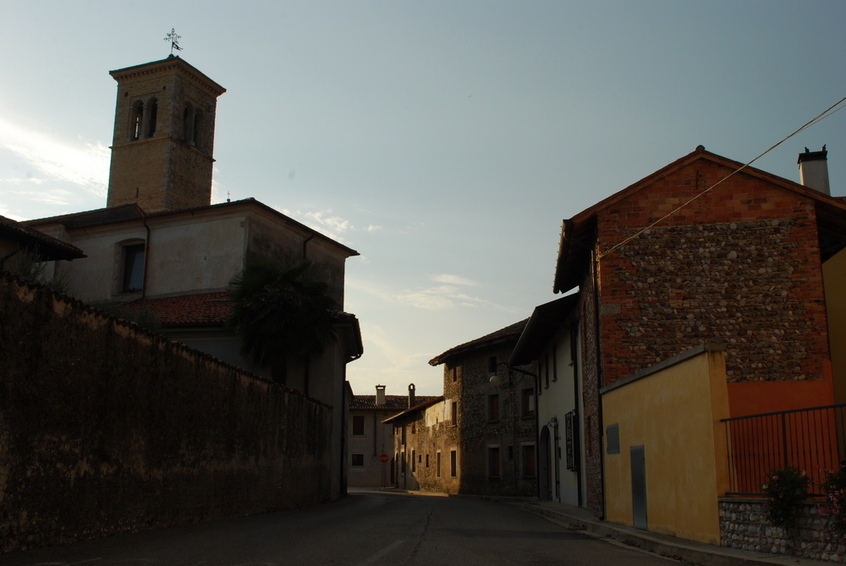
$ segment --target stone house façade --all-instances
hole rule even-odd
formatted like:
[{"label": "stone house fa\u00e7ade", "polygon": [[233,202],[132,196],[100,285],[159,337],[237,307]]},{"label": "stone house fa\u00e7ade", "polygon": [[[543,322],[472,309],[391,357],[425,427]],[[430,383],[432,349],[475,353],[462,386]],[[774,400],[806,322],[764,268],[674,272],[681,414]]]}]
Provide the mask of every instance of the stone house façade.
[{"label": "stone house fa\u00e7ade", "polygon": [[[438,403],[409,410],[390,419],[394,426],[395,454],[398,462],[396,481],[400,488],[452,493],[513,496],[535,496],[537,492],[536,401],[535,364],[512,369],[504,366],[526,323],[522,321],[493,333],[453,348],[432,359],[430,365],[444,365],[444,399]],[[499,382],[490,382],[495,374]]]},{"label": "stone house fa\u00e7ade", "polygon": [[376,395],[353,395],[349,407],[348,433],[347,442],[349,456],[348,487],[386,487],[393,484],[393,470],[396,463],[393,457],[394,449],[393,426],[383,422],[399,413],[419,405],[441,400],[443,397],[423,396],[416,396],[414,384],[410,384],[408,396],[386,394],[384,385],[376,385]]}]

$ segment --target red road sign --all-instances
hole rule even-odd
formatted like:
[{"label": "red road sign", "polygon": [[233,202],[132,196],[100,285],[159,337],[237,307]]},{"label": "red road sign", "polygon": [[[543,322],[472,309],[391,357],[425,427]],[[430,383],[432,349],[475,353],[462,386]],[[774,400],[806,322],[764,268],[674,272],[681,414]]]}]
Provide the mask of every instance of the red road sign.
[{"label": "red road sign", "polygon": [[380,458],[380,462],[383,463],[387,463],[389,459],[388,455],[386,454],[381,454]]}]

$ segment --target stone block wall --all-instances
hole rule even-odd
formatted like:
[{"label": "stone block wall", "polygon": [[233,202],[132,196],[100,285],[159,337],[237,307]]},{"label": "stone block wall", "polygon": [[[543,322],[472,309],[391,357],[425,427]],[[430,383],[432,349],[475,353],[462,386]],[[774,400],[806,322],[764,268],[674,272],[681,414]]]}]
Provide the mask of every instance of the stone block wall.
[{"label": "stone block wall", "polygon": [[779,555],[792,556],[838,563],[842,563],[846,557],[846,541],[831,530],[829,519],[820,513],[817,501],[807,501],[802,504],[799,513],[796,528],[790,531],[768,524],[763,499],[727,499],[720,499],[720,516],[721,544],[725,547]]},{"label": "stone block wall", "polygon": [[[728,345],[726,359],[728,382],[807,380],[823,378],[829,352],[819,244],[813,200],[742,173],[734,176],[601,259],[601,283],[604,386],[695,346],[706,343],[724,342]],[[699,161],[666,176],[598,214],[599,249],[606,251],[680,206],[730,173],[729,169],[711,162]]]},{"label": "stone block wall", "polygon": [[[489,382],[491,375],[490,359],[495,357],[496,363],[507,361],[516,341],[484,348],[445,364],[444,399],[459,403],[458,433],[461,452],[461,470],[460,493],[486,495],[537,496],[537,470],[532,474],[522,470],[522,445],[536,445],[536,416],[521,413],[521,396],[524,389],[535,390],[534,378],[514,370],[510,388],[508,383],[507,370],[499,369],[502,385],[494,388]],[[492,478],[489,473],[489,446],[498,446],[500,454],[500,475]],[[499,405],[498,418],[490,419],[488,403],[490,395],[497,395]],[[535,363],[518,368],[536,375]]]},{"label": "stone block wall", "polygon": [[114,534],[229,516],[237,516],[328,500],[331,496],[331,408],[196,351],[139,330],[136,326],[107,316],[85,304],[0,274],[0,552],[70,542]]},{"label": "stone block wall", "polygon": [[596,298],[592,265],[581,286],[580,311],[580,339],[582,346],[582,367],[584,416],[582,424],[584,432],[585,456],[586,507],[599,517],[604,516],[603,476],[603,457],[602,450],[604,433],[601,415],[600,389],[602,385],[597,336]]}]

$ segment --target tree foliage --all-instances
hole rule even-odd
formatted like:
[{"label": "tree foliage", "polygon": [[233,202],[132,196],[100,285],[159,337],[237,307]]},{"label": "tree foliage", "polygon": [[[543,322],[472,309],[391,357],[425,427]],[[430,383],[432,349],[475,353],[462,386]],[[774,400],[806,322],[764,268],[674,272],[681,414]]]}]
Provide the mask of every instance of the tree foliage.
[{"label": "tree foliage", "polygon": [[234,304],[228,323],[240,339],[242,356],[255,368],[271,366],[275,380],[285,382],[288,359],[296,359],[307,364],[312,359],[321,356],[326,346],[334,340],[333,317],[339,307],[329,294],[328,284],[308,278],[311,262],[305,261],[289,268],[269,259],[258,259],[249,262],[229,283],[230,297]]},{"label": "tree foliage", "polygon": [[35,249],[31,248],[23,248],[15,254],[11,266],[3,268],[20,279],[33,283],[43,285],[55,291],[66,295],[68,291],[67,275],[63,273],[49,278],[46,273],[46,261],[42,255]]}]

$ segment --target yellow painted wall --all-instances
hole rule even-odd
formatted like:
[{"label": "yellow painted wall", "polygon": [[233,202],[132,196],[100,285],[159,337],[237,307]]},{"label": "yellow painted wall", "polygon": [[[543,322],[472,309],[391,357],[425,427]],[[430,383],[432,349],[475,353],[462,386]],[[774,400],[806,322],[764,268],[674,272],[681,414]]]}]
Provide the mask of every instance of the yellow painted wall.
[{"label": "yellow painted wall", "polygon": [[830,350],[835,399],[835,403],[846,403],[846,249],[840,252],[823,264],[823,274],[825,290],[826,305],[829,330]]},{"label": "yellow painted wall", "polygon": [[723,351],[707,351],[605,393],[602,398],[604,426],[619,424],[620,454],[605,456],[606,521],[632,526],[633,520],[630,457],[630,447],[644,445],[646,465],[647,521],[648,530],[716,545],[720,544],[718,498],[728,490],[728,471],[724,431],[720,419],[729,417],[729,410]]}]

